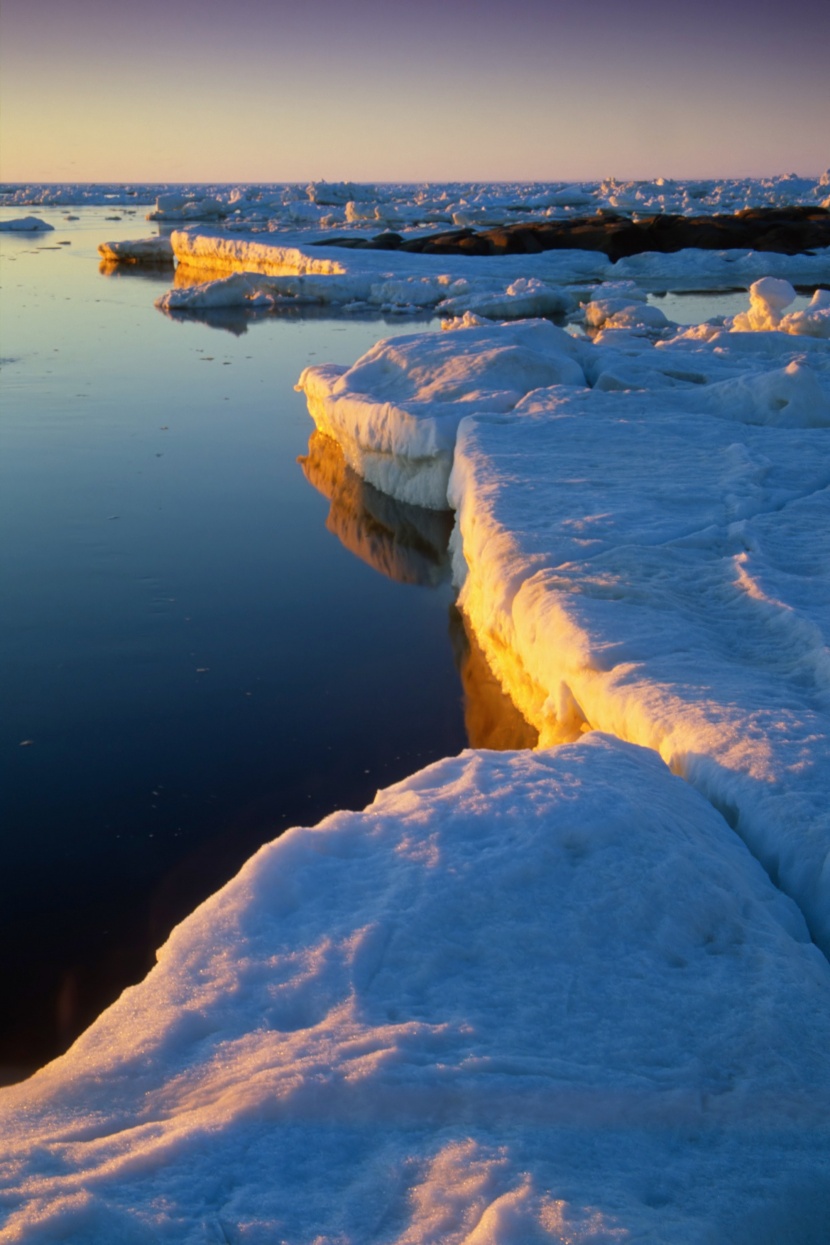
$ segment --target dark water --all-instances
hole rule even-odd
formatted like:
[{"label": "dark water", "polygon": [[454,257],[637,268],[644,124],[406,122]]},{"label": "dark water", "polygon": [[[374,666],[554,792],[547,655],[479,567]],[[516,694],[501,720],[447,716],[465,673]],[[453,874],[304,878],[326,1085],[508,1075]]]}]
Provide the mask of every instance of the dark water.
[{"label": "dark water", "polygon": [[0,968],[0,1077],[13,1080],[60,1052],[125,985],[142,977],[171,926],[226,880],[259,845],[290,825],[312,823],[337,807],[363,807],[382,786],[467,743],[458,666],[464,651],[441,554],[448,527],[367,499],[353,481],[344,489],[308,450],[312,424],[293,383],[309,361],[351,362],[379,338],[414,327],[328,319],[173,321],[154,309],[152,300],[172,283],[169,273],[100,274],[94,249],[101,240],[152,233],[141,218],[105,221],[105,210],[84,209],[72,223],[57,211],[39,213],[59,227],[35,238],[1,234],[3,292],[3,413],[0,428],[0,602],[2,630]]}]

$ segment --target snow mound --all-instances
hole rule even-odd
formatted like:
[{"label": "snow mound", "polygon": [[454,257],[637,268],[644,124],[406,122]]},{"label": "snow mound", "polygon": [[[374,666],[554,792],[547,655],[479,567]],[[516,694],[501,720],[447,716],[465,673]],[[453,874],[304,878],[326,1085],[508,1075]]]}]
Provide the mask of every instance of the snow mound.
[{"label": "snow mound", "polygon": [[784,314],[784,310],[796,299],[796,292],[791,283],[783,279],[765,278],[750,286],[750,307],[748,311],[734,316],[731,327],[734,332],[780,331],[796,335],[804,335],[822,338],[830,338],[830,290],[822,289],[816,290],[808,307],[801,311]]},{"label": "snow mound", "polygon": [[364,813],[337,813],[313,829],[295,829],[259,851],[235,878],[174,931],[145,982],[125,992],[64,1057],[1,1096],[5,1240],[95,1244],[205,1241],[428,1245],[641,1241],[646,1245],[728,1241],[743,1245],[791,1237],[818,1245],[828,1195],[830,1146],[826,1053],[830,1035],[830,968],[809,942],[799,916],[706,802],[647,752],[599,735],[549,753],[463,753],[382,792]]}]

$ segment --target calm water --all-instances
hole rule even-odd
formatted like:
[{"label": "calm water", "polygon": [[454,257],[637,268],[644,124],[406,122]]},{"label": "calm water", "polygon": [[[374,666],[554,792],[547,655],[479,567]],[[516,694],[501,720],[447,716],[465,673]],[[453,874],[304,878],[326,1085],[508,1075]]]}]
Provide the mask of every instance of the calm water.
[{"label": "calm water", "polygon": [[73,223],[57,211],[39,213],[58,226],[54,233],[24,237],[2,233],[3,329],[3,414],[0,429],[0,608],[2,612],[2,867],[0,889],[3,956],[0,1076],[11,1080],[60,1052],[121,989],[144,974],[171,926],[226,880],[259,845],[289,825],[313,823],[336,807],[363,807],[381,787],[467,744],[457,658],[464,648],[442,559],[447,523],[387,506],[308,448],[312,425],[294,382],[309,361],[351,362],[382,336],[413,330],[413,324],[320,319],[226,319],[223,326],[169,319],[152,302],[172,282],[169,273],[100,274],[95,249],[99,241],[153,232],[140,216],[107,222],[105,210],[84,209]]}]

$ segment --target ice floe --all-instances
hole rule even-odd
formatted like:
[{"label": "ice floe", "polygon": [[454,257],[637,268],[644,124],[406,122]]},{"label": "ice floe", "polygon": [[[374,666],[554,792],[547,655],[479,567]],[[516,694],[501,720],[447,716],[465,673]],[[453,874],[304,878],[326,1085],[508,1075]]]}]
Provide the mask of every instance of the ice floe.
[{"label": "ice floe", "polygon": [[[317,428],[301,467],[330,503],[329,530],[374,568],[406,583],[436,584],[445,576],[446,505],[457,512],[450,553],[464,622],[462,673],[475,742],[536,748],[515,754],[468,750],[381,793],[365,813],[341,813],[265,846],[231,882],[173,932],[151,974],[100,1017],[67,1054],[23,1085],[0,1092],[3,1232],[9,1241],[303,1243],[418,1245],[607,1242],[823,1245],[830,1205],[827,1050],[830,1045],[830,968],[811,938],[830,954],[830,366],[828,290],[792,311],[795,287],[830,283],[830,255],[684,251],[618,260],[584,250],[489,258],[313,245],[346,229],[458,227],[598,210],[716,212],[829,199],[830,174],[818,179],[523,186],[152,187],[157,216],[190,220],[205,202],[226,222],[173,231],[176,283],[159,305],[173,313],[318,304],[393,314],[434,308],[455,330],[383,340],[353,365],[306,368],[300,380]],[[647,290],[750,287],[747,311],[680,329],[648,301]],[[76,188],[14,188],[3,202],[94,202]],[[517,709],[511,722],[491,707],[507,692]],[[570,317],[571,331],[519,316]],[[108,204],[149,191],[110,188]]]},{"label": "ice floe", "polygon": [[[585,287],[600,282],[631,282],[643,288],[739,288],[765,277],[779,277],[802,284],[830,283],[830,249],[794,256],[766,252],[685,250],[672,254],[642,253],[612,263],[602,252],[575,250],[546,251],[540,254],[493,256],[427,254],[314,245],[305,235],[246,234],[196,227],[172,232],[171,243],[182,274],[178,284],[158,301],[165,310],[185,310],[191,307],[245,305],[253,296],[278,302],[289,300],[405,311],[431,307],[447,317],[470,312],[495,319],[564,314],[571,311],[585,293]],[[257,282],[257,274],[272,280]]]},{"label": "ice floe", "polygon": [[469,1245],[518,1242],[771,1243],[786,1239],[819,1245],[829,1196],[830,1129],[826,1055],[830,1034],[830,968],[809,941],[800,916],[707,803],[649,752],[596,735],[554,751],[461,754],[382,792],[364,813],[337,813],[313,829],[295,829],[259,851],[235,878],[173,932],[148,979],[122,996],[62,1058],[0,1098],[6,1241],[85,1242],[310,1242]]},{"label": "ice floe", "polygon": [[28,216],[2,221],[0,221],[0,231],[11,232],[44,232],[53,230],[54,226],[35,216]]},{"label": "ice floe", "polygon": [[585,374],[579,360],[584,351],[582,343],[544,319],[515,326],[475,325],[451,334],[418,334],[388,339],[379,343],[350,368],[327,365],[305,368],[297,385],[306,395],[310,412],[318,429],[338,441],[350,466],[376,487],[405,502],[436,509],[447,507],[447,487],[458,425],[466,414],[485,411],[504,413],[512,411],[529,389],[558,385],[586,386]]},{"label": "ice floe", "polygon": [[147,238],[113,241],[99,244],[98,249],[99,253],[106,262],[150,265],[173,264],[173,250],[169,237],[159,235]]}]

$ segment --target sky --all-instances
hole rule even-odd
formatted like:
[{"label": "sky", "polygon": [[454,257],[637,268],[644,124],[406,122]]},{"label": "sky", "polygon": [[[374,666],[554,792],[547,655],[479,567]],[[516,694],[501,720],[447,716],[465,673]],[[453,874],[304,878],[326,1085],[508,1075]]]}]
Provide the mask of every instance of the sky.
[{"label": "sky", "polygon": [[618,178],[759,176],[780,173],[819,174],[830,165],[830,2],[815,0],[532,0],[144,0],[4,0],[0,17],[0,178],[5,181],[308,181],[584,180]]}]

